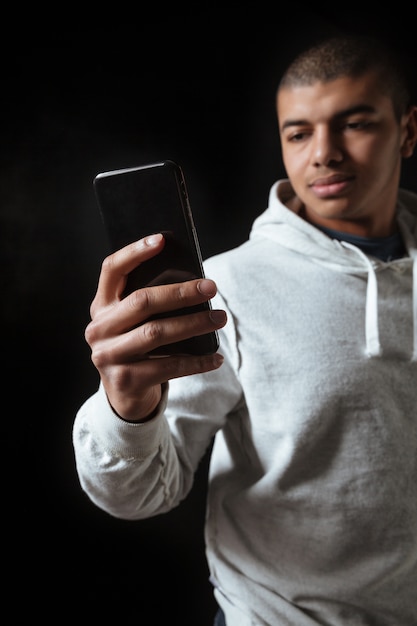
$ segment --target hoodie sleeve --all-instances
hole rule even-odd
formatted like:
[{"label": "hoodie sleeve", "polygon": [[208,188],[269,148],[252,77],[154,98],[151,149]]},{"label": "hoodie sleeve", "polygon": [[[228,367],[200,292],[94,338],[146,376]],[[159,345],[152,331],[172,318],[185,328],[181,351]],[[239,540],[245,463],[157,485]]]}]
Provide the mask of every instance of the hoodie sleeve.
[{"label": "hoodie sleeve", "polygon": [[[140,424],[125,422],[116,415],[109,403],[103,385],[82,405],[75,418],[73,430],[73,442],[77,471],[82,489],[97,506],[114,516],[126,519],[142,519],[166,512],[178,505],[188,494],[193,484],[194,475],[203,456],[210,445],[216,432],[224,425],[228,415],[241,400],[243,395],[233,363],[237,362],[235,329],[231,322],[220,333],[221,352],[226,356],[223,365],[216,371],[172,380],[165,386],[157,415],[149,421]],[[225,302],[221,301],[217,305],[226,308]]]},{"label": "hoodie sleeve", "polygon": [[178,495],[179,487],[179,477],[178,460],[169,431],[169,426],[163,414],[166,405],[168,389],[166,385],[158,413],[152,420],[139,424],[134,424],[123,421],[114,413],[107,399],[104,388],[101,384],[98,391],[83,404],[76,415],[73,431],[73,441],[78,475],[82,488],[96,505],[113,516],[128,519],[140,519],[172,508]]}]

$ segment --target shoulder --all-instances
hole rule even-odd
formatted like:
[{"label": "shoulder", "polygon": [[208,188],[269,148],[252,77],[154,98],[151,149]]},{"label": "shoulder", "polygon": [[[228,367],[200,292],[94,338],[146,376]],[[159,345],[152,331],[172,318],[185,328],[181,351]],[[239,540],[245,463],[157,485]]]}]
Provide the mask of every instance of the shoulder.
[{"label": "shoulder", "polygon": [[236,247],[213,256],[205,260],[204,265],[205,272],[207,276],[223,283],[231,282],[236,282],[241,276],[247,279],[255,272],[259,275],[259,269],[264,265],[269,266],[271,260],[268,251],[269,245],[273,246],[273,242],[269,242],[263,239],[249,239]]}]

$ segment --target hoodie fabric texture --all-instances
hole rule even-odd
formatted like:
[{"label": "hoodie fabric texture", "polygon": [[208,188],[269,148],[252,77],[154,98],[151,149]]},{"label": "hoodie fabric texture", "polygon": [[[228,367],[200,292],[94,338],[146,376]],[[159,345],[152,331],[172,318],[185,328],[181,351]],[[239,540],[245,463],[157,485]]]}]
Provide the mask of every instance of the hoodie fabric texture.
[{"label": "hoodie fabric texture", "polygon": [[74,423],[74,446],[80,483],[93,502],[113,516],[134,520],[161,514],[180,504],[191,488],[196,467],[212,442],[205,532],[208,562],[215,594],[230,626],[417,626],[417,195],[400,189],[396,217],[408,254],[388,263],[365,255],[358,247],[332,239],[298,216],[299,204],[287,180],[273,184],[267,209],[255,221],[247,243],[205,261],[205,274],[216,281],[219,289],[212,306],[226,309],[229,323],[219,332],[224,363],[217,371],[169,381],[157,416],[145,424],[127,424],[113,413],[102,387],[80,408]]}]

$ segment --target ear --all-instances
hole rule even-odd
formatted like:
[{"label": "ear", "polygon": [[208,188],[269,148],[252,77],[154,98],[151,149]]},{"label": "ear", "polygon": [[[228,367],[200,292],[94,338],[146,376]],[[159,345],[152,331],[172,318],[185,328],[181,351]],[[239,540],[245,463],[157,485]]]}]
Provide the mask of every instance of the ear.
[{"label": "ear", "polygon": [[412,156],[417,142],[417,106],[412,105],[407,112],[403,117],[403,123],[402,121],[403,131],[403,137],[401,147],[401,155],[404,159]]}]

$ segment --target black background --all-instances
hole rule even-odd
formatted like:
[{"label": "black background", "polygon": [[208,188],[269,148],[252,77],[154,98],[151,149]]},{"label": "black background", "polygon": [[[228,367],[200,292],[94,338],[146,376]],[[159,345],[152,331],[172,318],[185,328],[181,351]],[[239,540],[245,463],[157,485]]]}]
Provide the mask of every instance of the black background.
[{"label": "black background", "polygon": [[[0,199],[1,214],[3,377],[3,512],[7,586],[14,623],[37,618],[47,623],[60,623],[64,618],[103,624],[175,624],[211,626],[215,609],[205,561],[203,535],[206,459],[198,472],[194,489],[182,506],[166,515],[136,523],[113,519],[90,503],[80,488],[75,470],[71,438],[73,419],[78,408],[99,384],[83,335],[103,256],[108,250],[92,189],[92,179],[98,172],[172,157],[183,166],[204,257],[241,243],[247,236],[252,221],[266,206],[270,184],[283,175],[274,108],[274,93],[279,72],[291,52],[320,30],[334,25],[354,31],[381,32],[417,60],[412,18],[403,10],[393,16],[391,7],[363,16],[364,6],[311,11],[298,2],[282,11],[251,2],[234,11],[202,3],[198,9],[152,7],[142,14],[140,6],[116,17],[108,13],[105,20],[87,22],[82,15],[35,16],[22,26],[19,16],[3,23],[2,75]],[[403,183],[417,191],[414,158],[405,163]]]}]

